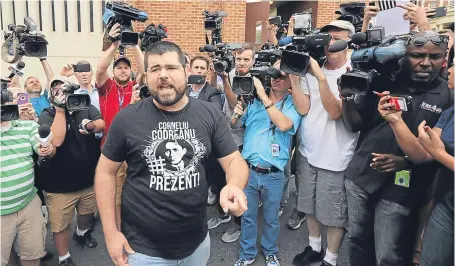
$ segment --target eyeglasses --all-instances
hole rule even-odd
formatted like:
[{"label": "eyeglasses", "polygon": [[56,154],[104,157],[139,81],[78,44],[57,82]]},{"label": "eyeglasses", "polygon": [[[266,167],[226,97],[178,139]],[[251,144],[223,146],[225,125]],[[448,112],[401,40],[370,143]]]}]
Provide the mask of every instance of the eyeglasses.
[{"label": "eyeglasses", "polygon": [[429,37],[419,36],[411,36],[408,41],[408,46],[409,44],[417,46],[421,46],[425,45],[428,41],[430,41],[434,44],[438,46],[440,46],[443,44],[448,44],[449,38],[448,36],[444,35],[438,35]]},{"label": "eyeglasses", "polygon": [[176,71],[182,67],[184,67],[180,64],[178,65],[166,65],[162,66],[158,65],[150,67],[147,71],[152,74],[157,74],[161,72],[163,68],[168,72],[171,73]]}]

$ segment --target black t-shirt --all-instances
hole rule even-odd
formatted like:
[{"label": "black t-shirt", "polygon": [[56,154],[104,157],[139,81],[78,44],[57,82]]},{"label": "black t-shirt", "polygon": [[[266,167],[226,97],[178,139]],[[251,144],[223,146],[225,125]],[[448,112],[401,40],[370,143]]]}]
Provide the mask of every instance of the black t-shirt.
[{"label": "black t-shirt", "polygon": [[[412,171],[411,182],[411,187],[405,191],[400,187],[393,184],[395,173],[380,173],[369,166],[372,160],[372,153],[394,154],[400,156],[404,156],[397,142],[392,129],[386,120],[383,119],[377,110],[379,98],[371,92],[365,96],[364,109],[361,113],[362,119],[365,124],[361,130],[356,149],[352,159],[345,173],[346,177],[371,194],[378,193],[382,193],[383,197],[394,202],[402,203],[408,199],[408,193],[418,196],[418,193],[414,193],[414,188],[421,189],[429,180],[430,184],[436,169],[435,164],[430,164],[425,167],[419,166],[418,170]],[[396,84],[391,90],[392,95],[407,95],[412,96],[412,106],[409,111],[403,113],[402,117],[404,121],[413,133],[417,134],[417,128],[421,121],[426,120],[429,127],[434,126],[443,110],[450,106],[449,93],[446,81],[438,78],[424,89],[420,89],[412,88],[409,84],[404,82]],[[385,193],[381,190],[389,186],[391,190]]]},{"label": "black t-shirt", "polygon": [[[84,135],[79,132],[79,127],[83,119],[98,120],[101,116],[97,108],[92,105],[88,110],[76,111],[70,114],[66,111],[66,131],[65,138],[61,146],[57,148],[56,154],[51,160],[50,168],[38,168],[37,177],[37,185],[45,191],[52,193],[64,193],[75,192],[93,186],[96,166],[100,155],[100,140],[95,138],[94,134]],[[54,107],[44,109],[40,116],[38,123],[52,126],[56,114]]]},{"label": "black t-shirt", "polygon": [[116,162],[127,161],[127,176],[122,195],[122,231],[135,251],[151,256],[169,259],[182,259],[190,256],[202,242],[207,234],[206,216],[207,208],[208,176],[206,172],[206,162],[213,151],[218,159],[237,151],[237,147],[234,142],[228,125],[222,113],[211,104],[189,97],[189,101],[185,108],[176,112],[168,112],[158,109],[150,98],[128,107],[117,114],[110,128],[109,134],[102,150],[103,155]]}]

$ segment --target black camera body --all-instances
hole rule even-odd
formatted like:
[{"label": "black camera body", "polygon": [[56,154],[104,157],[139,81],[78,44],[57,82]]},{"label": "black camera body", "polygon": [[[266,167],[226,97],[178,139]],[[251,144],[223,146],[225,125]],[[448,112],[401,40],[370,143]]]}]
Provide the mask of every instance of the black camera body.
[{"label": "black camera body", "polygon": [[[374,42],[365,38],[367,47],[361,45],[359,49],[355,50],[351,55],[352,70],[344,74],[339,78],[338,83],[341,89],[341,94],[345,96],[354,95],[364,95],[373,90],[379,90],[381,91],[395,81],[397,77],[402,70],[402,61],[407,51],[406,43],[408,39],[398,36],[391,36],[386,39],[381,40],[384,36],[380,38],[375,38]],[[381,41],[377,46],[367,46],[378,42]],[[354,36],[353,39],[361,39]],[[366,33],[355,33],[358,34],[364,34]],[[366,34],[368,36],[368,31]]]},{"label": "black camera body", "polygon": [[0,121],[2,122],[11,121],[19,119],[19,112],[18,105],[8,104],[8,105],[5,103],[13,101],[13,96],[12,92],[8,90],[8,80],[2,78],[0,81],[1,91],[1,110]]},{"label": "black camera body", "polygon": [[284,72],[300,76],[305,76],[309,68],[310,56],[316,60],[320,66],[326,59],[324,51],[324,46],[328,46],[331,40],[331,36],[327,33],[321,33],[317,30],[309,33],[308,35],[304,35],[294,36],[292,41],[292,45],[288,46],[284,52],[283,50],[280,69]]},{"label": "black camera body", "polygon": [[339,15],[338,20],[342,20],[350,22],[354,27],[355,28],[355,32],[360,32],[362,27],[364,14],[364,10],[366,6],[365,3],[355,2],[351,3],[346,3],[340,4],[340,9],[336,11],[335,10],[335,14]]},{"label": "black camera body", "polygon": [[61,90],[64,95],[65,95],[65,99],[63,103],[57,104],[55,104],[59,107],[66,109],[68,111],[76,111],[87,110],[90,108],[91,102],[90,96],[87,94],[75,94],[73,93],[81,87],[77,84],[65,83],[62,86]]},{"label": "black camera body", "polygon": [[[204,27],[205,31],[210,30],[212,34],[212,39],[211,44],[214,46],[220,43],[222,43],[222,27],[223,17],[227,17],[227,13],[223,11],[208,12],[207,10],[203,12],[204,18]],[[208,36],[206,36],[206,44],[208,45],[209,43]]]},{"label": "black camera body", "polygon": [[145,30],[138,34],[141,39],[141,50],[144,51],[152,44],[162,40],[163,38],[167,38],[168,36],[167,32],[167,28],[163,25],[161,23],[157,26],[152,23],[145,28]]},{"label": "black camera body", "polygon": [[139,97],[143,100],[149,98],[151,95],[148,89],[148,88],[147,84],[144,84],[142,85],[138,88],[139,92]]},{"label": "black camera body", "polygon": [[240,43],[217,43],[216,48],[210,45],[207,45],[200,48],[208,48],[206,49],[199,49],[208,52],[214,52],[213,65],[215,72],[220,73],[224,72],[228,73],[234,69],[235,65],[235,58],[232,52],[233,50],[240,49],[243,45]]},{"label": "black camera body", "polygon": [[[20,55],[30,57],[47,57],[47,45],[48,43],[44,35],[36,32],[37,28],[36,24],[31,17],[24,17],[24,25],[18,25],[8,24],[8,32],[5,31],[4,37],[6,43],[13,43],[13,39],[16,38],[18,43],[16,47],[13,47],[15,55]],[[17,61],[16,56],[12,61],[6,61],[12,63]],[[7,57],[7,55],[3,55],[3,57]]]},{"label": "black camera body", "polygon": [[120,40],[123,46],[133,46],[137,45],[139,38],[139,34],[135,32],[132,27],[132,21],[137,21],[144,22],[148,20],[148,16],[147,13],[132,6],[126,3],[122,2],[109,2],[106,4],[106,8],[111,11],[106,11],[103,16],[103,20],[106,25],[108,32],[114,24],[119,23],[120,25],[120,35],[111,41]]}]

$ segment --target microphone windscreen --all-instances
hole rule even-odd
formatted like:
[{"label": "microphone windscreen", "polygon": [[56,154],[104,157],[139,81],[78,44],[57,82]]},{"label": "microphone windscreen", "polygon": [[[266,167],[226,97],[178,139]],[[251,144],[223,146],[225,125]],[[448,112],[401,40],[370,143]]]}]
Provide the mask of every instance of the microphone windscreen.
[{"label": "microphone windscreen", "polygon": [[344,50],[348,47],[348,43],[346,41],[342,40],[338,40],[328,47],[328,51],[331,53],[336,53]]},{"label": "microphone windscreen", "polygon": [[40,137],[40,138],[44,138],[48,137],[51,132],[51,130],[50,126],[46,124],[41,124],[43,125],[40,125],[38,129],[38,133]]}]

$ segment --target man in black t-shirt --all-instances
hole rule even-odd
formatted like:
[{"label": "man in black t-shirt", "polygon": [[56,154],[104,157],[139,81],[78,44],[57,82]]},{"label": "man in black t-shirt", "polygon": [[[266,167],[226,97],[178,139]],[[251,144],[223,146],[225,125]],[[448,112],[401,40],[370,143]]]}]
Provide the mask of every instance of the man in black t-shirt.
[{"label": "man in black t-shirt", "polygon": [[[104,131],[104,123],[98,110],[95,106],[91,105],[88,110],[70,111],[63,107],[65,103],[65,96],[62,92],[62,86],[69,84],[66,77],[55,77],[50,83],[50,99],[53,104],[51,108],[44,109],[39,118],[38,124],[50,125],[53,136],[51,142],[57,149],[56,155],[51,161],[49,167],[39,167],[37,174],[37,183],[43,190],[44,198],[49,214],[49,220],[59,258],[59,265],[74,265],[70,256],[69,249],[70,226],[73,219],[74,210],[77,209],[77,228],[72,237],[82,246],[93,248],[97,246],[97,242],[91,235],[89,228],[91,226],[96,208],[95,196],[93,186],[96,166],[100,153],[100,141],[93,133]],[[81,124],[93,130],[80,129]]]},{"label": "man in black t-shirt", "polygon": [[[345,183],[347,194],[349,228],[348,232],[349,244],[349,257],[352,265],[406,265],[411,258],[406,253],[410,245],[405,242],[411,224],[411,211],[423,196],[425,190],[434,175],[435,168],[430,165],[424,166],[407,165],[390,125],[381,116],[377,110],[379,97],[368,91],[361,103],[358,97],[347,98],[343,103],[343,119],[353,131],[360,131],[359,140],[353,157],[345,173],[346,179]],[[403,72],[396,83],[388,89],[394,95],[412,96],[412,100],[408,107],[409,111],[403,112],[403,120],[415,135],[421,121],[426,120],[431,127],[437,122],[442,111],[450,105],[447,83],[437,76],[445,58],[447,39],[432,32],[422,32],[410,38],[406,55],[403,60]],[[401,159],[391,159],[390,154]]]},{"label": "man in black t-shirt", "polygon": [[[221,112],[210,104],[190,97],[186,95],[187,77],[184,54],[176,44],[169,42],[157,42],[150,47],[145,56],[145,67],[147,71],[147,83],[151,97],[128,107],[119,112],[113,122],[99,161],[95,183],[96,194],[107,245],[111,257],[116,265],[152,265],[163,264],[178,260],[185,266],[206,266],[210,252],[210,242],[206,221],[208,185],[209,177],[205,166],[212,152],[216,156],[227,176],[227,184],[221,192],[220,203],[226,213],[230,211],[237,216],[243,214],[247,207],[245,195],[243,191],[248,179],[248,167],[238,151],[231,135],[230,129]],[[115,175],[121,164],[125,159],[128,165],[128,172],[122,195],[121,232],[115,227]]]}]

